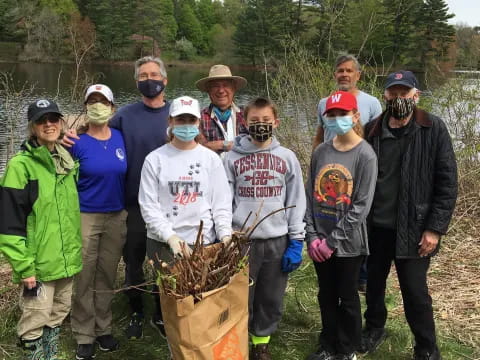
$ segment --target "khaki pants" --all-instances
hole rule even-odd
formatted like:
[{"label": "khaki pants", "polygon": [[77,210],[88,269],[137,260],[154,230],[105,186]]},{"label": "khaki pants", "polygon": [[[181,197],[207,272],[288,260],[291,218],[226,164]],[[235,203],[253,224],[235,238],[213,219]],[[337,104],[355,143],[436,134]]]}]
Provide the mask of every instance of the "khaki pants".
[{"label": "khaki pants", "polygon": [[21,286],[20,303],[20,307],[22,311],[21,317],[17,325],[17,333],[20,338],[24,340],[33,340],[42,336],[44,327],[47,326],[53,328],[61,325],[63,321],[68,314],[71,308],[72,286],[73,282],[71,277],[42,283],[37,297],[23,297],[23,285]]},{"label": "khaki pants", "polygon": [[118,212],[104,213],[81,213],[81,222],[83,241],[83,270],[75,277],[71,319],[71,324],[74,336],[78,344],[92,344],[97,336],[111,334],[111,324],[112,320],[111,305],[118,264],[121,256],[126,237],[126,220],[127,212],[123,210]]}]

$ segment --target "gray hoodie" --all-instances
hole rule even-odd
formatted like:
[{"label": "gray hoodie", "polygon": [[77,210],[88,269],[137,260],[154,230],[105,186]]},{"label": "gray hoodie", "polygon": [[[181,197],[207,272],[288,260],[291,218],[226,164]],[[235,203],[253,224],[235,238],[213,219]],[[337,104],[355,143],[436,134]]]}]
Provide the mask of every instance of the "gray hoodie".
[{"label": "gray hoodie", "polygon": [[231,186],[233,197],[233,229],[239,230],[251,211],[252,213],[245,227],[250,226],[255,219],[255,214],[263,203],[258,219],[273,211],[296,204],[294,208],[282,211],[270,217],[259,226],[252,235],[252,238],[265,239],[287,235],[292,239],[298,239],[303,240],[305,236],[305,224],[303,219],[306,209],[306,200],[301,168],[295,154],[290,150],[281,146],[274,136],[271,144],[268,148],[260,149],[254,145],[247,134],[236,137],[233,149],[227,153],[224,162],[228,180]]}]

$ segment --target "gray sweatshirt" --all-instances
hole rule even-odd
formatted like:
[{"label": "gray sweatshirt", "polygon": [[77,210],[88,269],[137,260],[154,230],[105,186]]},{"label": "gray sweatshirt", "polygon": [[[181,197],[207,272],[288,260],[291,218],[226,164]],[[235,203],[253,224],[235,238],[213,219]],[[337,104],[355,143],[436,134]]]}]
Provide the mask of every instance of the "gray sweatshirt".
[{"label": "gray sweatshirt", "polygon": [[278,213],[270,217],[259,226],[252,235],[252,238],[265,239],[282,236],[288,234],[289,238],[303,240],[305,236],[305,229],[304,216],[306,208],[306,201],[301,167],[294,153],[290,150],[281,146],[275,137],[269,147],[265,149],[260,149],[254,145],[248,135],[243,135],[236,138],[233,149],[225,155],[224,163],[228,180],[231,186],[233,197],[233,229],[240,229],[250,212],[252,213],[245,227],[250,226],[255,219],[255,215],[263,200],[263,206],[259,215],[259,219],[271,212],[292,205],[296,205],[296,207]]},{"label": "gray sweatshirt", "polygon": [[318,146],[312,155],[309,177],[306,188],[307,202],[307,210],[305,218],[307,235],[306,239],[309,243],[317,238],[326,238],[329,246],[333,249],[337,249],[335,255],[341,257],[350,257],[362,255],[368,255],[368,243],[366,221],[373,199],[377,176],[377,159],[372,147],[364,140],[352,149],[344,152],[336,150],[331,140]]}]

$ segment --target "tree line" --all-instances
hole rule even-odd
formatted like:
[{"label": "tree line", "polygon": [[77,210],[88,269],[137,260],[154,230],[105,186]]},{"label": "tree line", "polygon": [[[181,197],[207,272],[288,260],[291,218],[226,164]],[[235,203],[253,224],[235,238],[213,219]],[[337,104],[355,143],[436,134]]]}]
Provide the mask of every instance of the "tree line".
[{"label": "tree line", "polygon": [[84,52],[85,59],[118,60],[130,60],[146,54],[159,54],[168,59],[191,60],[214,58],[232,63],[270,64],[283,55],[286,45],[293,38],[322,60],[331,61],[341,52],[353,53],[370,66],[390,68],[400,65],[419,70],[457,66],[476,69],[480,67],[480,27],[452,26],[448,22],[453,16],[444,0],[175,0],[0,0],[0,40],[21,43],[20,60],[49,61],[76,58]]}]

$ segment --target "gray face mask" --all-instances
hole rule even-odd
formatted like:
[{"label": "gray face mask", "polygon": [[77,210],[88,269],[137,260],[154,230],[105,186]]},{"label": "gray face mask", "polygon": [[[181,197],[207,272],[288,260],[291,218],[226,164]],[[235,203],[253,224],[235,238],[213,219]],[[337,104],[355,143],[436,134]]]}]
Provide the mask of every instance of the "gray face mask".
[{"label": "gray face mask", "polygon": [[392,117],[399,120],[404,119],[414,111],[416,104],[414,98],[397,98],[386,101],[386,110],[390,113]]}]

